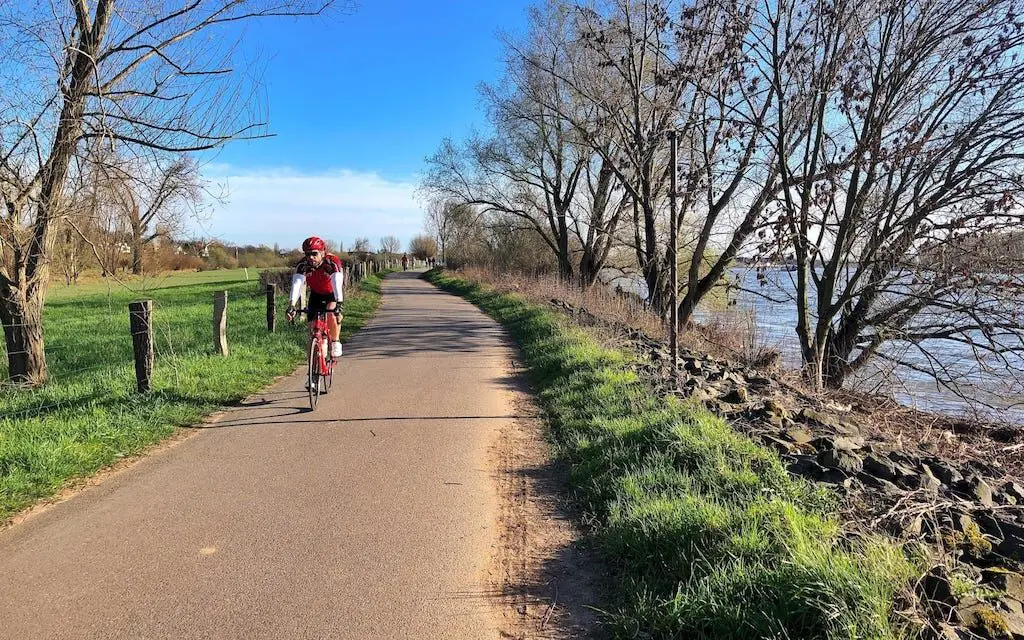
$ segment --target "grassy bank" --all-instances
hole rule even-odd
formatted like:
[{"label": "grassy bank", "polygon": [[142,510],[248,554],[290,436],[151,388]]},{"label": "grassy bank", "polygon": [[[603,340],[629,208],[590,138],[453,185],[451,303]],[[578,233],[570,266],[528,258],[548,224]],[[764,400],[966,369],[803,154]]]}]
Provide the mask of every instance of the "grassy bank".
[{"label": "grassy bank", "polygon": [[[305,326],[290,327],[281,319],[274,335],[265,330],[265,294],[256,290],[256,273],[239,270],[167,277],[149,283],[144,292],[97,285],[59,292],[46,305],[44,325],[51,382],[38,390],[0,389],[0,522],[38,499],[54,494],[70,479],[86,476],[171,435],[177,427],[193,424],[223,405],[231,404],[260,389],[276,376],[288,373],[304,360]],[[136,392],[127,302],[142,297],[153,298],[156,353],[152,394],[141,396]],[[380,280],[372,277],[346,296],[343,340],[370,319],[380,300]],[[230,357],[214,357],[211,325],[213,292],[229,291],[228,336]],[[281,299],[277,307],[282,311],[287,300]]]},{"label": "grassy bank", "polygon": [[604,348],[586,333],[551,311],[440,272],[432,272],[426,277],[439,287],[465,297],[504,324],[521,347],[559,454],[571,463],[571,480],[578,503],[593,526],[593,539],[615,571],[616,585],[606,620],[618,638],[898,638],[904,633],[892,616],[895,594],[911,582],[914,571],[897,547],[880,539],[848,543],[840,537],[830,495],[788,475],[776,455],[732,431],[724,422],[700,408],[654,396],[631,370],[627,356]]}]

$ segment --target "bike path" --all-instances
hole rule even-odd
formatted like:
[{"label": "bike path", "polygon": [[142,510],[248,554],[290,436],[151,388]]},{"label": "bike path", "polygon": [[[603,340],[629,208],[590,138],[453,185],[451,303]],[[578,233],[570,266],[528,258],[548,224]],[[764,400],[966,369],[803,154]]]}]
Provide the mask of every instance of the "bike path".
[{"label": "bike path", "polygon": [[346,345],[331,391],[311,414],[301,374],[293,375],[203,428],[195,435],[0,533],[0,638],[498,638],[499,597],[487,586],[498,504],[487,452],[494,435],[511,417],[510,353],[499,326],[469,303],[439,291],[410,272],[385,279],[383,304],[376,317]]}]

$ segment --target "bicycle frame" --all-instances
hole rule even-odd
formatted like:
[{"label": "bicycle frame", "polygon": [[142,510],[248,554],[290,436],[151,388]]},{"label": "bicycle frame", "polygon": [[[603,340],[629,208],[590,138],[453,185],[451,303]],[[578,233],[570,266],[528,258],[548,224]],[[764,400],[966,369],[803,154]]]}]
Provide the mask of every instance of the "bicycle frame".
[{"label": "bicycle frame", "polygon": [[305,313],[309,322],[310,339],[308,355],[309,362],[308,381],[311,409],[315,409],[321,393],[321,384],[326,385],[324,392],[330,387],[333,374],[334,359],[330,355],[329,343],[330,339],[326,318],[326,312],[319,311],[314,314],[307,309],[300,309],[299,312]]},{"label": "bicycle frame", "polygon": [[309,324],[311,340],[310,349],[315,344],[320,344],[320,359],[319,364],[321,375],[330,375],[333,364],[333,359],[329,355],[330,352],[329,347],[325,348],[325,343],[329,345],[330,339],[326,319],[326,313],[320,312],[312,316],[307,309],[306,313],[309,318]]}]

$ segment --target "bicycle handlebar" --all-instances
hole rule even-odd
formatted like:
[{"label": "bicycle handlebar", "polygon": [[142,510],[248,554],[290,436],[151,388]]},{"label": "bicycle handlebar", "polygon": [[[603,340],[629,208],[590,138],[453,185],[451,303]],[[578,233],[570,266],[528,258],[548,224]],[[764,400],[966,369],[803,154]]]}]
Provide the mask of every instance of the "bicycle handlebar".
[{"label": "bicycle handlebar", "polygon": [[[298,314],[302,313],[308,316],[312,315],[310,309],[306,308],[299,308],[297,309],[292,309],[293,314],[289,319],[290,323],[294,324],[294,319]],[[337,303],[337,305],[334,310],[317,311],[316,313],[326,316],[326,314],[334,312],[341,312],[341,303]]]}]

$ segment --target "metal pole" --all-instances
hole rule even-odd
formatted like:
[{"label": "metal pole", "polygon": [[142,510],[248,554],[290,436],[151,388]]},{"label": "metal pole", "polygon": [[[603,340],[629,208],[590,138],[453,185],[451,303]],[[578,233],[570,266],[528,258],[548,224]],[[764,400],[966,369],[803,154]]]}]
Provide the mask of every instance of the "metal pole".
[{"label": "metal pole", "polygon": [[677,134],[675,130],[669,131],[670,153],[670,236],[669,244],[671,289],[670,294],[670,355],[673,371],[677,371],[678,365],[678,344],[677,340],[678,326],[678,269],[677,252],[678,248],[677,217],[677,175],[678,171],[677,154]]}]

